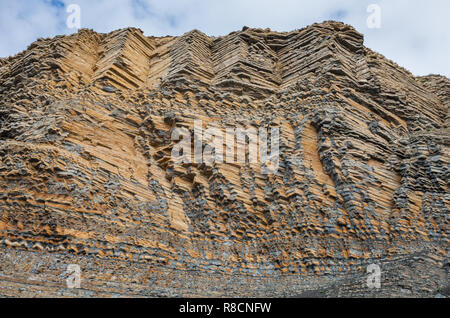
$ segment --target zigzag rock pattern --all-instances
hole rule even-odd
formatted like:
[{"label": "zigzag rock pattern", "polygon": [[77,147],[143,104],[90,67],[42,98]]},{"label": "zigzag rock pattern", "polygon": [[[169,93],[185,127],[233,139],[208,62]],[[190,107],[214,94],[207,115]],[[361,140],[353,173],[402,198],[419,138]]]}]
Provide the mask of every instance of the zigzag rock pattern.
[{"label": "zigzag rock pattern", "polygon": [[[449,131],[450,79],[437,75],[417,77],[363,45],[364,37],[349,25],[330,21],[285,33],[247,28],[215,39],[195,30],[179,37],[148,37],[133,27],[103,34],[84,29],[73,35],[35,41],[26,51],[0,61],[0,296],[289,296],[313,294],[335,296],[430,296],[448,291],[449,195],[450,136]],[[170,135],[176,126],[192,130],[194,121],[217,125],[223,132],[230,127],[280,127],[280,160],[277,174],[263,175],[255,163],[177,164],[170,155],[175,144]],[[82,271],[82,289],[67,289],[64,275],[68,264],[79,264]],[[382,289],[373,291],[365,286],[367,265],[380,264],[382,271]]]}]

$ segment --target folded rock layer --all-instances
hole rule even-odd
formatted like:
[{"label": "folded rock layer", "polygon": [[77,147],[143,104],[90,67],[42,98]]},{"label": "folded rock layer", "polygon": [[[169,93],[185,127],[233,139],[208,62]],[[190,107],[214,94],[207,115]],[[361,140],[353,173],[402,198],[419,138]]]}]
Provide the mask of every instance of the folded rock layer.
[{"label": "folded rock layer", "polygon": [[[450,79],[437,75],[418,77],[363,45],[363,36],[350,26],[330,21],[285,33],[249,28],[220,37],[209,37],[196,30],[177,37],[146,37],[139,29],[129,28],[103,34],[84,29],[73,35],[37,40],[23,52],[0,61],[0,296],[291,296],[313,294],[335,296],[383,296],[434,295],[448,286],[449,183],[450,141],[449,121]],[[279,128],[279,167],[275,174],[262,174],[260,164],[250,162],[178,163],[171,154],[178,142],[170,137],[175,128],[185,128],[192,133],[195,121],[214,126],[224,133],[230,128]],[[382,272],[382,288],[376,291],[365,286],[368,265],[379,264]],[[78,264],[81,269],[81,289],[67,288],[66,275],[67,264]]]}]

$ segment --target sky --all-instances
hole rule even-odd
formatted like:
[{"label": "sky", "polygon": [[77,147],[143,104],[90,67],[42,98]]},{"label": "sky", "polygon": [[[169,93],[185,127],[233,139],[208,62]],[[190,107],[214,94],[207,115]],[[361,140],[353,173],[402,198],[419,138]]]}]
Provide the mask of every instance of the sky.
[{"label": "sky", "polygon": [[350,24],[365,36],[365,45],[390,59],[409,70],[415,75],[440,74],[450,77],[450,0],[280,0],[272,1],[264,0],[0,0],[0,57],[6,57],[24,50],[36,39],[77,32],[71,23],[67,24],[68,19],[73,22],[73,11],[67,13],[67,9],[72,3],[80,7],[80,26],[104,33],[126,27],[138,27],[148,36],[181,35],[193,29],[197,29],[211,36],[225,35],[233,31],[241,30],[243,26],[265,28],[269,28],[275,31],[289,31],[302,28],[313,23],[328,20],[336,20]]}]

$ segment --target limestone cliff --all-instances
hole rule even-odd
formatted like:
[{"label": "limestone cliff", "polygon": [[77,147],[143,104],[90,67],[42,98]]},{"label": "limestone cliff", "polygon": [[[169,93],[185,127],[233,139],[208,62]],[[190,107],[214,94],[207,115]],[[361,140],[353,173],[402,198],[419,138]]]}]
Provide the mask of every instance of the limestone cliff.
[{"label": "limestone cliff", "polygon": [[[330,21],[285,33],[247,28],[215,39],[195,30],[178,37],[147,37],[138,29],[129,28],[103,34],[84,29],[73,35],[38,40],[21,53],[0,61],[0,296],[108,296],[112,295],[173,296],[293,296],[320,289],[330,295],[433,295],[448,285],[450,127],[449,129],[450,79],[440,76],[414,77],[411,73],[363,45],[363,36],[350,26]],[[280,162],[277,174],[262,175],[258,166],[250,163],[177,164],[171,156],[173,127],[185,127],[192,130],[194,119],[204,123],[219,123],[222,131],[229,127],[280,127]],[[383,289],[371,291],[364,286],[367,265],[381,264]],[[82,289],[67,289],[64,276],[67,264],[79,264],[82,271]]]}]

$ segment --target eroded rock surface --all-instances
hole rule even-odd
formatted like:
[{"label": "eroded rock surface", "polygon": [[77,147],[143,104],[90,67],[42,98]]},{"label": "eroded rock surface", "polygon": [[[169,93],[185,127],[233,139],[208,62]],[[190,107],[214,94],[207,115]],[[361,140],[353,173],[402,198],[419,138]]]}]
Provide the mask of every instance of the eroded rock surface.
[{"label": "eroded rock surface", "polygon": [[[179,37],[145,37],[140,30],[130,28],[103,34],[84,29],[74,35],[38,40],[22,53],[0,60],[0,296],[305,296],[432,296],[448,292],[449,177],[450,147],[449,121],[450,79],[436,75],[419,78],[363,45],[363,36],[347,24],[326,22],[286,33],[247,28],[215,39],[195,30]],[[280,162],[277,174],[263,175],[256,163],[177,164],[171,156],[173,127],[192,129],[194,120],[217,124],[223,131],[230,127],[280,127]],[[65,272],[68,264],[79,264],[82,271],[82,289],[67,289]],[[382,287],[379,291],[366,288],[367,265],[380,264],[382,272]]]}]

